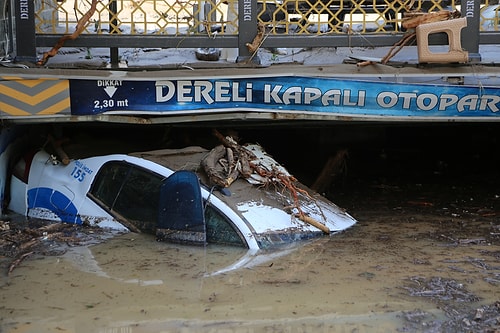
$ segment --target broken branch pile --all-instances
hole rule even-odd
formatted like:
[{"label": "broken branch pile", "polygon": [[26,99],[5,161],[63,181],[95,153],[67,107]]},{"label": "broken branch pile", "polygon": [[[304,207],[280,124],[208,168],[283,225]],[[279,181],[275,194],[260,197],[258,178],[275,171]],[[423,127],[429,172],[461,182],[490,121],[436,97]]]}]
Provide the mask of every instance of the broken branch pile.
[{"label": "broken branch pile", "polygon": [[[11,274],[15,268],[31,255],[39,254],[48,255],[58,255],[65,251],[62,246],[71,246],[80,245],[84,240],[85,235],[82,231],[84,227],[78,226],[65,223],[44,224],[41,220],[38,226],[36,221],[30,221],[30,225],[28,228],[23,222],[12,222],[0,221],[0,256],[5,257],[14,258],[9,264],[7,270],[7,274]],[[99,228],[85,227],[90,229],[86,232],[91,233],[98,232]],[[48,251],[47,242],[51,242],[51,250]]]},{"label": "broken branch pile", "polygon": [[213,133],[219,140],[223,144],[214,148],[203,159],[201,163],[211,183],[224,188],[229,186],[237,179],[241,176],[251,183],[265,186],[272,184],[276,186],[280,186],[288,191],[293,201],[293,205],[285,207],[286,210],[296,211],[295,216],[302,221],[314,226],[329,235],[330,231],[329,228],[304,213],[300,206],[299,193],[311,200],[315,199],[305,190],[296,185],[297,179],[288,173],[286,169],[281,166],[268,155],[264,153],[258,146],[241,146],[230,136],[225,137],[215,129]]}]

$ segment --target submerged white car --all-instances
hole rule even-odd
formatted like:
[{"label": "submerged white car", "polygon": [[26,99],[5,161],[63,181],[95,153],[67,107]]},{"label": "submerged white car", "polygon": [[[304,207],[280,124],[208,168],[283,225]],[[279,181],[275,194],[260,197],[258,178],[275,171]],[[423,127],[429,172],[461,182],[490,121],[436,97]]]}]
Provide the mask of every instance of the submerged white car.
[{"label": "submerged white car", "polygon": [[[172,150],[168,149],[130,154],[113,154],[79,158],[70,156],[65,163],[43,150],[25,155],[15,163],[10,178],[10,202],[8,207],[11,211],[31,217],[80,224],[86,224],[131,231],[153,233],[161,240],[193,244],[215,243],[239,246],[251,249],[262,249],[342,231],[356,223],[354,218],[331,202],[300,184],[257,145],[243,146],[255,159],[252,163],[255,172],[246,178],[231,179],[231,184],[226,187],[212,184],[209,175],[202,166],[211,151],[198,147],[190,147]],[[292,180],[295,184],[284,184]]]}]

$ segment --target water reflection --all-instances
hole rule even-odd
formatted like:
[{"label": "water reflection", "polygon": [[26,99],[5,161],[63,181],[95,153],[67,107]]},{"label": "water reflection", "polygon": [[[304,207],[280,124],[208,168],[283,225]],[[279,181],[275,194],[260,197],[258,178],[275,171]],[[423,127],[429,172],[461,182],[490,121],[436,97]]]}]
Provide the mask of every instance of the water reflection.
[{"label": "water reflection", "polygon": [[[127,234],[116,237],[107,243],[91,247],[78,247],[70,249],[63,257],[73,263],[76,267],[84,272],[126,283],[131,283],[143,285],[157,285],[173,278],[172,274],[178,273],[184,270],[190,271],[193,277],[203,278],[232,272],[243,268],[248,269],[263,265],[288,254],[306,244],[306,242],[296,244],[267,251],[259,250],[251,250],[243,248],[230,246],[209,245],[204,247],[200,246],[187,246],[155,241],[150,235],[134,234]],[[123,249],[133,252],[134,256],[123,256]],[[136,278],[137,272],[141,272],[141,279]],[[106,269],[113,272],[114,276],[109,275]]]}]

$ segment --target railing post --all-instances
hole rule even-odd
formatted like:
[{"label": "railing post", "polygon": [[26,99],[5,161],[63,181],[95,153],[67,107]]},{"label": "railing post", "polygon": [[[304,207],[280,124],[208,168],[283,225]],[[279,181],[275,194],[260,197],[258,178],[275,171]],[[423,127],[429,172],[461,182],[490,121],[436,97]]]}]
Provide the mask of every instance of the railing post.
[{"label": "railing post", "polygon": [[246,46],[246,43],[251,43],[257,34],[257,17],[258,15],[257,0],[239,0],[238,13],[239,17],[238,18],[238,57],[237,62],[244,62],[250,60],[256,63],[260,63],[260,59],[257,57],[252,57],[252,55]]},{"label": "railing post", "polygon": [[[110,26],[109,30],[110,34],[115,34],[118,26],[117,13],[118,10],[117,5],[117,1],[115,0],[110,0],[109,3],[109,7],[110,11],[109,14]],[[116,47],[110,47],[110,63],[112,68],[114,68],[118,67],[119,61],[119,49]]]},{"label": "railing post", "polygon": [[461,34],[462,38],[462,46],[469,54],[469,62],[481,62],[481,56],[479,52],[480,16],[480,12],[481,0],[461,0],[461,7],[462,17],[467,17],[467,26],[463,29]]},{"label": "railing post", "polygon": [[14,8],[15,34],[13,38],[15,47],[15,56],[14,58],[15,62],[30,62],[35,63],[36,61],[35,14],[34,6],[35,8],[34,0],[12,0],[11,3],[12,4],[11,8]]}]

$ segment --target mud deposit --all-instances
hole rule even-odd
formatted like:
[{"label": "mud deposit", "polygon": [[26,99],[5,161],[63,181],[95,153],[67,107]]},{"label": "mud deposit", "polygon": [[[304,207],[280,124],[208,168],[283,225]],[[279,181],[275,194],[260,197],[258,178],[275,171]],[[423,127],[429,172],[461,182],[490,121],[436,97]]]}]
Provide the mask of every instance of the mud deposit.
[{"label": "mud deposit", "polygon": [[[35,249],[8,274],[16,253],[12,247],[5,246],[1,257],[0,302],[0,332],[370,332],[499,332],[500,328],[500,197],[497,166],[466,155],[442,154],[423,145],[417,150],[375,149],[369,151],[351,150],[347,173],[333,184],[327,193],[331,200],[349,211],[360,222],[347,231],[275,253],[266,253],[262,260],[242,268],[229,269],[248,254],[242,249],[210,246],[206,248],[190,247],[155,242],[153,236],[128,233],[111,237],[83,229],[66,236],[83,238],[81,243],[75,239],[43,240],[45,247]],[[88,244],[88,237],[99,240],[99,244]],[[307,170],[291,170],[305,175]],[[11,221],[11,230],[17,226]]]}]

